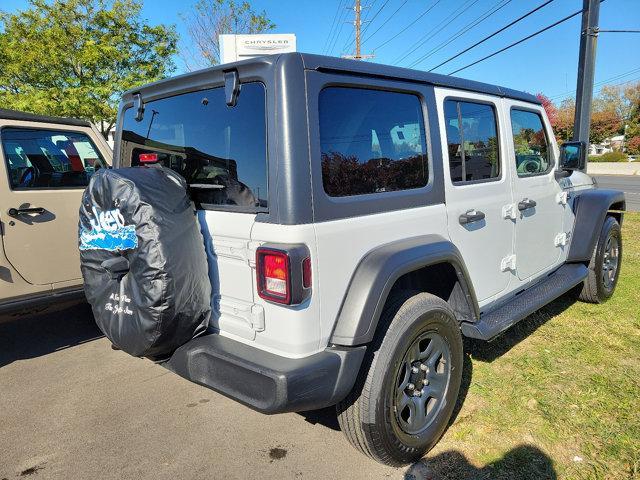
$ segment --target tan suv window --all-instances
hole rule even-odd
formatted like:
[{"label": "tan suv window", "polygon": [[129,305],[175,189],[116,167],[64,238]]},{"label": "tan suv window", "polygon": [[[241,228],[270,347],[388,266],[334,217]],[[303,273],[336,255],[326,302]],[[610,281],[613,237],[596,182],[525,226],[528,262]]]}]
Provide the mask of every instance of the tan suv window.
[{"label": "tan suv window", "polygon": [[88,183],[91,176],[96,170],[105,166],[104,160],[87,135],[79,132],[16,128],[4,128],[1,134],[3,150],[9,173],[11,189],[49,188],[62,188],[85,187]]}]

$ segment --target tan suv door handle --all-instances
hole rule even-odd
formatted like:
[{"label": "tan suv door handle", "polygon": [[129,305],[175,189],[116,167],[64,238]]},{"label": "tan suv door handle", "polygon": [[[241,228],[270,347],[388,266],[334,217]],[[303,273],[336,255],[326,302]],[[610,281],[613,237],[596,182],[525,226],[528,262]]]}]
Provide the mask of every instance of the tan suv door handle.
[{"label": "tan suv door handle", "polygon": [[7,212],[9,216],[16,217],[21,215],[34,214],[43,214],[45,211],[45,209],[41,207],[33,207],[31,208],[10,208]]}]

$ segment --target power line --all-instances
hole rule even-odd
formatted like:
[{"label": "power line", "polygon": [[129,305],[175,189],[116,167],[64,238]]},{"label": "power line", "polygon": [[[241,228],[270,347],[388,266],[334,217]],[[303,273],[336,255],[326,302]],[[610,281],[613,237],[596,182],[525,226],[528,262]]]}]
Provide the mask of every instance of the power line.
[{"label": "power line", "polygon": [[[640,72],[640,68],[636,68],[631,70],[600,81],[594,84],[594,87],[604,85],[611,81],[618,80],[627,76],[635,74]],[[562,93],[553,95],[548,98],[552,100],[563,97],[566,97],[567,94],[576,93],[572,90],[569,90]],[[626,83],[633,80],[628,80],[622,83]]]},{"label": "power line", "polygon": [[598,32],[599,33],[640,33],[640,30],[603,30],[599,29]]},{"label": "power line", "polygon": [[363,39],[363,43],[368,40],[372,37],[386,25],[395,15],[407,2],[409,0],[404,0],[401,4],[384,22],[370,35],[364,40]]},{"label": "power line", "polygon": [[332,54],[340,37],[340,35],[343,29],[345,24],[345,20],[348,13],[348,11],[346,7],[345,7],[342,13],[339,18],[338,23],[340,24],[340,28],[338,29],[333,41],[333,42],[329,49],[328,54]]},{"label": "power line", "polygon": [[479,45],[485,42],[496,35],[507,29],[551,3],[555,0],[548,0],[542,4],[513,21],[467,48],[459,52],[438,65],[430,69],[429,72],[431,72],[440,67],[448,63],[454,59],[469,51]]},{"label": "power line", "polygon": [[507,46],[480,59],[456,70],[447,75],[452,75],[466,69],[492,57],[501,53],[526,41],[556,26],[582,13],[583,11],[582,9],[575,12],[552,24],[547,26],[542,29]]},{"label": "power line", "polygon": [[448,26],[453,21],[459,17],[466,10],[475,4],[479,0],[469,0],[452,13],[419,39],[398,59],[392,64],[396,65],[408,57],[434,36]]},{"label": "power line", "polygon": [[327,53],[327,48],[330,43],[330,39],[332,38],[332,33],[334,30],[334,26],[337,32],[337,25],[336,21],[338,17],[342,10],[341,9],[342,3],[346,0],[339,0],[338,5],[331,24],[331,27],[328,34],[323,47],[323,53]]},{"label": "power line", "polygon": [[496,5],[479,17],[466,25],[444,41],[421,57],[419,58],[409,65],[409,69],[425,60],[445,47],[491,16],[509,4],[513,0],[500,0]]},{"label": "power line", "polygon": [[436,0],[434,4],[429,7],[404,28],[397,33],[393,36],[381,44],[374,48],[374,51],[382,47],[390,42],[396,38],[403,33],[418,21],[437,5],[441,0]]}]

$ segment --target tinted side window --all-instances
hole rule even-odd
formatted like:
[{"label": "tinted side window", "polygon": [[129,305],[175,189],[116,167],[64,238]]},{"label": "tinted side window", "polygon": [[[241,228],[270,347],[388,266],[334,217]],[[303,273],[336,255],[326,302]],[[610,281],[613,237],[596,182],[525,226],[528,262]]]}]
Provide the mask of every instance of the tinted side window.
[{"label": "tinted side window", "polygon": [[150,160],[155,161],[175,170],[187,180],[194,200],[200,207],[213,209],[218,208],[246,211],[265,211],[267,206],[267,164],[266,97],[264,85],[257,82],[243,84],[237,103],[234,107],[227,107],[224,88],[220,87],[182,94],[147,102],[142,122],[135,121],[135,108],[125,110],[122,131],[121,158],[130,160],[133,167]]},{"label": "tinted side window", "polygon": [[511,119],[517,172],[519,177],[523,177],[541,174],[548,172],[551,165],[550,151],[542,120],[539,114],[535,112],[513,109],[511,111]]},{"label": "tinted side window", "polygon": [[500,162],[495,111],[491,105],[453,100],[447,100],[444,105],[445,121],[449,158],[449,165],[452,183],[460,183],[499,178],[500,174]]},{"label": "tinted side window", "polygon": [[105,166],[104,160],[87,135],[77,132],[16,128],[4,128],[1,133],[3,150],[9,173],[11,188],[16,189],[41,188],[62,188],[85,187],[94,171]]},{"label": "tinted side window", "polygon": [[321,90],[319,98],[319,119],[323,186],[328,195],[338,197],[420,188],[428,183],[428,162],[423,115],[420,99],[416,95],[383,91],[353,88],[331,87]]}]

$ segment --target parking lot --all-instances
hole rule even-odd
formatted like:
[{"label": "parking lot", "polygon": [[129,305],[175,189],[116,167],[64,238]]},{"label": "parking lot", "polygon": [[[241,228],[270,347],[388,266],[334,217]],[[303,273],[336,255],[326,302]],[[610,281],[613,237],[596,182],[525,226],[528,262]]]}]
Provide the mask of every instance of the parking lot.
[{"label": "parking lot", "polygon": [[264,416],[209,390],[188,382],[149,361],[136,359],[112,349],[94,325],[89,308],[81,305],[51,313],[0,323],[0,479],[30,476],[50,479],[89,478],[112,479],[241,478],[403,478],[405,471],[381,466],[359,454],[347,443],[329,412]]}]

